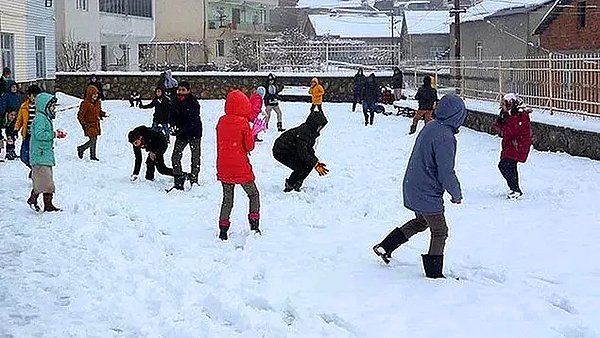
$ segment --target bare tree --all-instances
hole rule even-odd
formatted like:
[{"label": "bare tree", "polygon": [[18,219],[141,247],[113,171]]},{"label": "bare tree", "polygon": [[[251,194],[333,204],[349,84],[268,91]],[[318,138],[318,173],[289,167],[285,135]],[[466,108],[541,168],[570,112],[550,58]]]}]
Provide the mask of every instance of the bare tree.
[{"label": "bare tree", "polygon": [[69,39],[71,40],[66,41],[61,44],[61,51],[58,57],[58,69],[61,71],[71,72],[84,71],[89,71],[95,58],[94,53],[90,48],[90,44],[85,42],[76,41]]}]

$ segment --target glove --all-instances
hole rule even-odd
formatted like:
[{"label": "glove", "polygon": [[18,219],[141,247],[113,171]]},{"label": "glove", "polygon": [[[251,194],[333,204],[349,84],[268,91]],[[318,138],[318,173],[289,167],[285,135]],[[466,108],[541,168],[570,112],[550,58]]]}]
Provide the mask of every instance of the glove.
[{"label": "glove", "polygon": [[171,126],[170,129],[170,134],[173,136],[177,136],[177,135],[179,131],[179,129],[175,126]]},{"label": "glove", "polygon": [[456,204],[461,204],[462,202],[462,200],[460,199],[456,199],[452,198],[451,201],[451,203]]},{"label": "glove", "polygon": [[137,181],[138,177],[138,175],[131,175],[130,177],[130,181],[135,182],[133,181]]},{"label": "glove", "polygon": [[318,172],[319,176],[324,176],[328,174],[329,172],[329,171],[324,163],[318,162],[315,166],[315,170]]},{"label": "glove", "polygon": [[59,139],[63,139],[67,137],[67,132],[61,129],[59,129],[55,131],[55,137]]}]

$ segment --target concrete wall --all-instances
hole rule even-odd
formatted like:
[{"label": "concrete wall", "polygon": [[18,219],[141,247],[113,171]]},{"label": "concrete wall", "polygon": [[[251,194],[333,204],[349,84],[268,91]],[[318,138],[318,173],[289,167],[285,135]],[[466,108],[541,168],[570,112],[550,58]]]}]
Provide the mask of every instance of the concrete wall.
[{"label": "concrete wall", "polygon": [[419,34],[409,35],[407,34],[403,40],[403,45],[404,57],[407,59],[412,59],[416,58],[424,60],[434,59],[429,52],[432,47],[439,47],[446,51],[450,46],[450,34]]}]

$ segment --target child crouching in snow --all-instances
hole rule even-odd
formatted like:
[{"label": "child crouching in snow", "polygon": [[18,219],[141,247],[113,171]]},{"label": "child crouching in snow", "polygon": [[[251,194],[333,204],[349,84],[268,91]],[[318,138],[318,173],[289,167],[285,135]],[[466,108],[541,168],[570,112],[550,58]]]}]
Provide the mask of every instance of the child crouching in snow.
[{"label": "child crouching in snow", "polygon": [[249,124],[249,119],[251,112],[251,105],[248,97],[238,90],[233,90],[227,96],[225,104],[225,115],[220,118],[216,127],[217,139],[217,179],[222,182],[223,190],[223,199],[220,212],[219,226],[220,232],[219,237],[222,241],[228,239],[227,232],[230,226],[230,216],[233,206],[235,185],[240,184],[248,196],[249,200],[249,211],[248,218],[251,230],[259,234],[259,213],[260,205],[259,192],[255,183],[255,177],[247,154],[254,149],[255,143]]}]

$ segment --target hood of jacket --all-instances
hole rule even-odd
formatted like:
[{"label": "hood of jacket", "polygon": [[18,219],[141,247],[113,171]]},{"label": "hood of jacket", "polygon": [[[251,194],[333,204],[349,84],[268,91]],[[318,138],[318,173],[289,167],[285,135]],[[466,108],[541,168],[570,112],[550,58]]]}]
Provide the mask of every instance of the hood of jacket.
[{"label": "hood of jacket", "polygon": [[251,107],[250,102],[248,98],[245,94],[238,90],[232,90],[227,96],[225,103],[225,115],[231,115],[240,116],[248,118],[250,113]]},{"label": "hood of jacket", "polygon": [[454,94],[447,94],[440,100],[437,107],[435,111],[435,119],[441,123],[441,124],[449,126],[457,133],[460,127],[464,122],[467,114],[465,104],[463,100],[458,96]]},{"label": "hood of jacket", "polygon": [[52,103],[56,101],[56,97],[48,93],[40,93],[36,98],[36,114],[42,114],[46,116],[51,119],[55,119],[55,113],[51,112],[49,108]]},{"label": "hood of jacket", "polygon": [[327,119],[324,114],[320,112],[317,109],[309,114],[305,123],[309,128],[318,134],[323,127],[328,123]]},{"label": "hood of jacket", "polygon": [[85,98],[83,98],[87,101],[93,102],[93,98],[92,98],[94,94],[99,94],[99,91],[97,87],[92,85],[89,85],[86,89]]},{"label": "hood of jacket", "polygon": [[319,81],[318,78],[314,77],[313,79],[312,77],[311,84],[312,86],[313,82],[315,86],[318,85],[319,85]]}]

